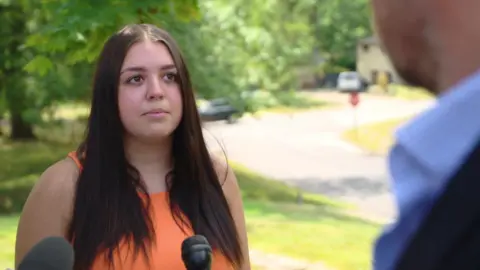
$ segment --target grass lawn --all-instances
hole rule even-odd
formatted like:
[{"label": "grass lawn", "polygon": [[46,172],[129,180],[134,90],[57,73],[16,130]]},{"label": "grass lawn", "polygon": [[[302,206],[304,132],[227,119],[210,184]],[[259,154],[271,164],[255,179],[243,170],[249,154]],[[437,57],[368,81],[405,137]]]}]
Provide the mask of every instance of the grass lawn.
[{"label": "grass lawn", "polygon": [[394,142],[394,133],[396,129],[411,118],[402,118],[400,119],[395,119],[383,122],[376,123],[365,125],[359,126],[357,130],[353,129],[348,130],[344,133],[342,137],[348,141],[355,144],[364,149],[372,153],[381,154],[386,154],[391,146]]},{"label": "grass lawn", "polygon": [[17,222],[18,224],[18,219],[17,215],[0,215],[0,269],[4,269],[8,267],[13,268],[14,250],[15,237]]},{"label": "grass lawn", "polygon": [[284,114],[293,113],[314,110],[331,108],[339,105],[338,104],[324,101],[312,98],[302,93],[297,93],[288,98],[283,98],[284,100],[273,106],[268,108],[260,109],[260,111],[257,111],[256,114],[269,113],[286,113]]},{"label": "grass lawn", "polygon": [[389,88],[389,93],[385,93],[379,86],[375,85],[371,87],[370,93],[373,93],[382,95],[386,95],[401,99],[409,100],[413,101],[420,100],[426,100],[434,98],[429,92],[422,88],[403,85],[397,84],[391,84],[387,87]]},{"label": "grass lawn", "polygon": [[434,95],[432,95],[424,89],[423,88],[407,86],[403,85],[391,85],[390,87],[393,93],[391,94],[395,97],[410,100],[419,100],[432,99]]},{"label": "grass lawn", "polygon": [[[313,262],[322,261],[328,266],[339,270],[370,269],[371,243],[379,231],[379,225],[344,214],[349,206],[314,194],[303,194],[303,204],[297,204],[297,190],[272,179],[264,177],[232,161],[231,165],[236,173],[243,194],[249,238],[251,249],[288,256]],[[51,128],[47,134],[50,141],[14,143],[0,140],[0,214],[0,240],[0,269],[13,266],[13,255],[16,227],[18,220],[18,214],[29,191],[41,172],[49,165],[58,160],[65,157],[68,152],[74,149],[75,144],[67,143],[64,135],[63,143],[52,142],[52,133],[56,137],[69,132]]]},{"label": "grass lawn", "polygon": [[314,262],[322,261],[328,266],[338,270],[365,269],[370,269],[371,244],[375,237],[379,233],[377,225],[344,215],[334,210],[319,206],[307,205],[281,204],[273,202],[267,203],[260,203],[252,201],[245,201],[245,207],[249,240],[251,248],[277,254],[283,254],[291,257]]},{"label": "grass lawn", "polygon": [[301,91],[279,91],[274,93],[266,91],[254,91],[251,97],[246,98],[248,108],[247,111],[248,111],[256,116],[266,113],[273,113],[288,114],[310,110],[330,108],[339,104],[337,104],[313,98]]}]

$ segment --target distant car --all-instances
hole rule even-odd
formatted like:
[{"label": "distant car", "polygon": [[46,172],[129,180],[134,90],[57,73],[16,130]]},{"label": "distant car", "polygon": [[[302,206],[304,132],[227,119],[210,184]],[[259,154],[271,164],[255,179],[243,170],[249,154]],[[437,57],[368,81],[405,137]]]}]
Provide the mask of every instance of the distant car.
[{"label": "distant car", "polygon": [[234,108],[228,100],[223,98],[215,99],[209,101],[207,100],[201,100],[197,101],[198,110],[202,121],[207,122],[216,121],[220,121],[224,120],[230,124],[236,122],[239,112],[235,107]]},{"label": "distant car", "polygon": [[339,73],[327,73],[322,77],[324,78],[321,78],[319,83],[320,87],[325,88],[337,88],[338,80]]},{"label": "distant car", "polygon": [[364,91],[365,89],[364,83],[360,75],[356,72],[341,72],[338,76],[337,83],[337,87],[339,91],[344,92],[349,92]]}]

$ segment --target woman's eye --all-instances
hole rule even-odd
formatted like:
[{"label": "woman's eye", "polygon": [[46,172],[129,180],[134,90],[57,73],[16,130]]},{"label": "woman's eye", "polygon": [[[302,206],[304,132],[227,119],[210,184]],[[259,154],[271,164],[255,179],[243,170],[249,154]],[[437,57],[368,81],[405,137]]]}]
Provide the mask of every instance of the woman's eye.
[{"label": "woman's eye", "polygon": [[174,73],[168,73],[164,75],[164,80],[168,82],[175,82],[177,77],[178,76]]},{"label": "woman's eye", "polygon": [[127,83],[132,83],[137,84],[142,82],[143,80],[143,78],[139,75],[135,75],[137,76],[130,77],[127,81]]}]

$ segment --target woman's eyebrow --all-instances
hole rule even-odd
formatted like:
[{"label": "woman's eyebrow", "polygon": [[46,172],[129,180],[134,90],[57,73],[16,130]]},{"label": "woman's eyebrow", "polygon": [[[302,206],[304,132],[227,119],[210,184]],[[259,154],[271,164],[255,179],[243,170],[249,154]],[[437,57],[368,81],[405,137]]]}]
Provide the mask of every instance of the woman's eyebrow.
[{"label": "woman's eyebrow", "polygon": [[[146,71],[147,69],[147,68],[140,66],[132,66],[124,69],[119,73],[121,74],[130,71]],[[160,66],[160,70],[167,70],[176,69],[176,66],[173,64],[168,64],[166,65]]]}]

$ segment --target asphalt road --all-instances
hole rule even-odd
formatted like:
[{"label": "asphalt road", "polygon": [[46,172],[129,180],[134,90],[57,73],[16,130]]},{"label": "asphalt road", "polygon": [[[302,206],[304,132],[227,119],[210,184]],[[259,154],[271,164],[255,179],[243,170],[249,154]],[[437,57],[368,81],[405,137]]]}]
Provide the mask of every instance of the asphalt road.
[{"label": "asphalt road", "polygon": [[[313,111],[291,115],[266,115],[259,119],[248,118],[242,119],[236,124],[229,125],[222,122],[205,123],[205,136],[212,151],[218,151],[220,145],[226,152],[228,159],[238,162],[256,171],[307,191],[317,193],[356,204],[363,215],[387,222],[395,217],[396,212],[390,191],[386,160],[385,156],[373,156],[339,139],[341,132],[352,127],[354,122],[354,112],[349,106],[334,109]],[[433,103],[424,101],[419,102],[403,101],[367,96],[362,96],[361,103],[356,112],[358,125],[418,114]],[[343,99],[348,100],[345,95],[328,94],[327,98]]]}]

